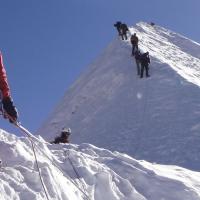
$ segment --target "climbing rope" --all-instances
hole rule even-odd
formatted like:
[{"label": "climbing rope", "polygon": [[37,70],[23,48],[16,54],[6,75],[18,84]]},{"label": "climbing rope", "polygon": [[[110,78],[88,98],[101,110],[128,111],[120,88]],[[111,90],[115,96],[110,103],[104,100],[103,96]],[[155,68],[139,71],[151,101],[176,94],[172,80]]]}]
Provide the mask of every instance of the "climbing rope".
[{"label": "climbing rope", "polygon": [[[37,149],[38,150],[50,161],[53,166],[65,176],[66,176],[71,183],[84,195],[84,199],[85,198],[88,200],[90,200],[90,198],[88,194],[83,189],[79,187],[78,183],[75,182],[77,181],[71,180],[71,177],[65,173],[63,171],[57,164],[56,165],[54,161],[53,163],[50,157],[49,159],[49,157],[45,152],[41,150],[37,144],[35,144],[35,143],[32,139],[34,138],[31,138],[31,140],[35,145]],[[20,124],[20,129],[21,127],[23,131],[24,130],[24,126],[23,128]],[[26,136],[29,136],[30,139],[30,133]]]},{"label": "climbing rope", "polygon": [[25,133],[26,136],[29,136],[27,137],[31,144],[32,149],[36,165],[39,176],[40,181],[42,186],[47,200],[50,200],[48,196],[48,194],[44,183],[42,177],[38,162],[38,160],[36,154],[33,140],[32,140],[28,131],[26,131],[26,129],[21,126],[20,123],[14,120],[13,119],[11,116],[4,112],[3,114],[2,112],[3,117],[4,115],[10,120],[11,120],[12,123],[17,127],[24,133]]},{"label": "climbing rope", "polygon": [[38,162],[35,150],[34,145],[32,141],[33,140],[29,140],[31,144],[35,159],[35,161],[39,175],[41,183],[45,193],[47,200],[49,200],[49,199],[46,188],[43,181],[41,173]]},{"label": "climbing rope", "polygon": [[[39,169],[39,167],[35,150],[35,146],[39,152],[40,151],[44,156],[45,157],[50,161],[53,166],[65,176],[66,176],[69,181],[82,193],[87,200],[90,200],[90,198],[88,194],[81,188],[79,186],[74,180],[71,180],[71,177],[65,173],[63,171],[60,167],[53,162],[52,161],[47,154],[43,151],[39,147],[34,140],[36,139],[37,142],[43,143],[33,136],[28,130],[23,127],[20,123],[13,120],[12,117],[7,114],[6,114],[8,119],[10,119],[16,127],[18,127],[27,138],[28,136],[28,138],[31,143],[34,154],[34,156],[36,161],[36,165],[38,169]],[[45,194],[47,194],[45,186],[43,180],[42,182],[42,177],[40,171],[40,170],[38,170],[40,177],[41,182],[45,192]],[[47,200],[49,200],[48,196],[47,195]],[[45,144],[47,144],[46,142]]]},{"label": "climbing rope", "polygon": [[[65,156],[68,160],[70,164],[71,165],[74,172],[76,176],[79,181],[80,185],[81,185],[84,192],[86,193],[86,189],[84,184],[81,180],[81,178],[78,172],[71,159],[70,158],[70,151],[69,150],[65,150],[65,152],[64,150]],[[87,198],[88,200],[88,197]]]}]

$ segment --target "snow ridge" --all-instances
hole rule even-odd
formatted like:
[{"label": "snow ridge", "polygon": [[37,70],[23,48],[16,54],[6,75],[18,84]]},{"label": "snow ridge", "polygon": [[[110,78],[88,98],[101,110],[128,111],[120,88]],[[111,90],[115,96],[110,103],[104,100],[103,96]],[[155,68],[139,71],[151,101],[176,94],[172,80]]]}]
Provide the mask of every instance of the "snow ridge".
[{"label": "snow ridge", "polygon": [[[47,190],[49,198],[53,200],[80,200],[85,198],[80,191],[72,182],[75,181],[80,187],[84,187],[85,191],[91,200],[99,200],[103,199],[116,200],[159,200],[163,199],[168,200],[196,200],[200,198],[200,173],[191,171],[186,169],[174,166],[165,166],[153,164],[143,161],[138,161],[125,154],[114,152],[88,144],[74,145],[70,144],[62,145],[49,145],[38,143],[36,149],[41,148],[36,152],[43,180]],[[31,151],[31,146],[27,138],[21,137],[17,137],[0,129],[0,157],[3,162],[3,166],[0,172],[0,199],[5,200],[25,200],[29,199],[40,200],[46,199],[39,180],[38,173],[36,170],[33,153]],[[79,181],[69,161],[67,156],[69,156],[80,177]],[[62,170],[62,172],[53,166],[52,163],[56,163]],[[45,153],[52,160],[46,159]]]},{"label": "snow ridge", "polygon": [[[200,55],[199,51],[200,49],[200,45],[196,43],[196,44],[190,40],[163,28],[157,27],[147,26],[146,23],[140,23],[134,28],[130,28],[131,32],[137,32],[141,39],[141,49],[151,52],[151,56],[160,60],[160,61],[169,65],[179,74],[188,81],[200,86],[200,72],[199,68],[200,64]],[[190,46],[194,46],[191,52]],[[186,46],[190,41],[190,45]]]}]

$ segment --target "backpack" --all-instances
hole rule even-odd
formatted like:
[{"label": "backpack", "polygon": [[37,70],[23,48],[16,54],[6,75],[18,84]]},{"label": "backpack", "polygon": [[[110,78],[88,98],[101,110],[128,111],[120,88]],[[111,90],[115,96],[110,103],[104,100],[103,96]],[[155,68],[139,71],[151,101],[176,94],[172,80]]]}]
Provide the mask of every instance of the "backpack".
[{"label": "backpack", "polygon": [[136,50],[135,53],[135,58],[136,60],[140,60],[141,59],[141,55],[140,51]]},{"label": "backpack", "polygon": [[141,62],[145,64],[149,64],[150,62],[149,54],[147,53],[145,53],[141,55]]}]

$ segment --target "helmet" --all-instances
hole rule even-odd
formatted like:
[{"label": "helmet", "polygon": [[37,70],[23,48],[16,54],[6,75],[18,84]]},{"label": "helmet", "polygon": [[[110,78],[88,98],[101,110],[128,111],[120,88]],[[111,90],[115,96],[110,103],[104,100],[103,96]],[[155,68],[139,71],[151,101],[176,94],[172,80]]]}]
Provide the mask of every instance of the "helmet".
[{"label": "helmet", "polygon": [[72,134],[71,133],[71,129],[69,128],[63,128],[61,132],[64,133]]}]

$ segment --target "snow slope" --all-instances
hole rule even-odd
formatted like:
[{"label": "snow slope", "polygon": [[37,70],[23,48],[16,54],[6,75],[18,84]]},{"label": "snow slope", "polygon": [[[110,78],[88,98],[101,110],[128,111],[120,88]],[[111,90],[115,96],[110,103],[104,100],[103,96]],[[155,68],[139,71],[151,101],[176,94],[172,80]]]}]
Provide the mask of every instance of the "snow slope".
[{"label": "snow slope", "polygon": [[118,38],[113,41],[97,60],[90,65],[85,73],[72,85],[51,115],[37,133],[43,136],[48,140],[52,140],[60,131],[64,126],[71,127],[73,133],[71,139],[72,142],[77,144],[88,143],[111,150],[115,150],[126,153],[137,159],[141,159],[162,164],[168,164],[177,165],[191,169],[200,170],[200,131],[200,110],[200,45],[174,32],[158,26],[153,27],[145,23],[141,22],[134,27],[130,27],[131,34],[136,32],[140,40],[139,46],[142,51],[149,51],[151,58],[150,73],[151,77],[141,79],[136,76],[136,67],[134,59],[131,55],[131,46],[129,41],[122,41]]},{"label": "snow slope", "polygon": [[[36,153],[43,181],[47,191],[48,198],[52,200],[80,200],[84,199],[97,200],[151,200],[200,200],[200,173],[191,171],[186,169],[174,166],[168,166],[153,164],[143,161],[138,161],[125,154],[114,152],[87,144],[75,145],[71,144],[61,145],[46,145],[40,137],[41,143],[35,143]],[[46,199],[38,174],[31,146],[27,138],[15,136],[0,129],[0,157],[4,165],[0,169],[0,200],[44,200]],[[75,173],[70,162],[71,161],[77,173]]]}]

